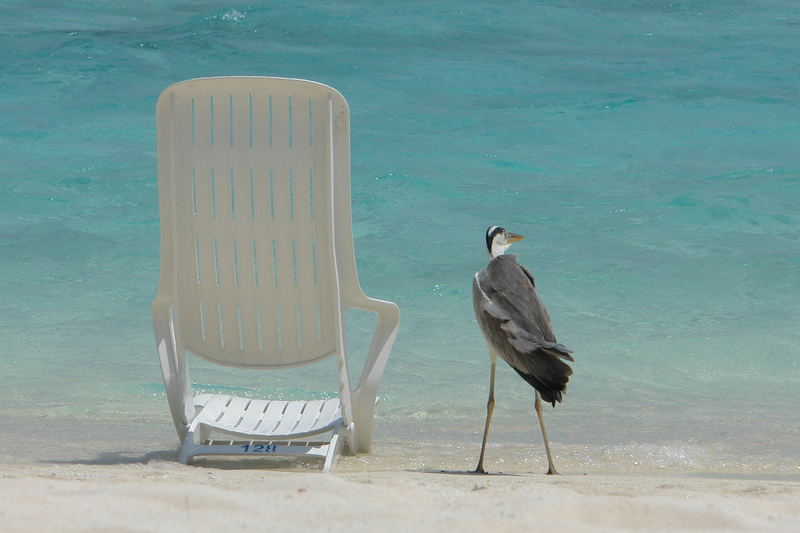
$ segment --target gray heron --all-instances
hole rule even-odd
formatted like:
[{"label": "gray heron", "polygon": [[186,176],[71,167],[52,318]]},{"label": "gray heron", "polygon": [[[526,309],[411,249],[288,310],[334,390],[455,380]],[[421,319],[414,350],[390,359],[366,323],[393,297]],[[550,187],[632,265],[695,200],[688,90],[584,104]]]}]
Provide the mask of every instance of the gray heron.
[{"label": "gray heron", "polygon": [[548,474],[558,474],[554,466],[541,409],[542,398],[553,405],[561,401],[572,370],[564,360],[573,361],[570,350],[558,342],[551,328],[550,318],[546,309],[538,297],[533,276],[525,267],[518,263],[515,255],[505,255],[505,251],[515,242],[524,239],[521,235],[514,234],[499,226],[492,226],[487,229],[486,240],[490,260],[487,266],[475,274],[473,280],[473,304],[477,321],[489,347],[491,365],[489,398],[487,404],[487,413],[480,457],[474,473],[486,473],[483,466],[491,418],[493,414],[496,361],[498,356],[508,363],[521,377],[535,389],[535,408],[542,431],[548,462]]}]

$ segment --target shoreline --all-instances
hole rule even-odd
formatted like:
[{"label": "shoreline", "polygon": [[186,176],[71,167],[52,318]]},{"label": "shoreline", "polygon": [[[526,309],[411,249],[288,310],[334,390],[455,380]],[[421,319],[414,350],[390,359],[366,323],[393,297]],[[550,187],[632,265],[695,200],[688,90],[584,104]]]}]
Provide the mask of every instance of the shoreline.
[{"label": "shoreline", "polygon": [[[794,457],[765,455],[760,457],[744,454],[734,454],[733,450],[680,444],[671,445],[638,443],[611,446],[557,443],[553,446],[556,465],[562,474],[679,477],[692,477],[712,479],[789,480],[800,481],[800,463]],[[22,466],[37,468],[43,465],[85,465],[89,466],[142,465],[157,463],[177,463],[178,448],[171,432],[136,439],[135,431],[126,433],[92,434],[86,442],[66,441],[54,447],[43,446],[32,436],[21,438],[12,434],[0,435],[0,468]],[[336,470],[353,473],[358,472],[406,471],[427,472],[472,470],[475,466],[481,443],[476,439],[470,442],[375,438],[372,453],[338,457]],[[503,441],[490,441],[486,461],[487,471],[535,474],[547,470],[546,456],[539,442],[533,444]],[[303,471],[302,461],[295,466],[292,459],[272,456],[259,465],[259,458],[200,458],[197,464],[225,468],[225,462],[241,462],[244,468],[258,468],[262,466],[270,470]],[[309,460],[310,469],[314,471],[315,461]]]},{"label": "shoreline", "polygon": [[800,530],[800,480],[685,475],[566,473],[560,476],[511,472],[476,476],[465,472],[417,471],[351,471],[341,468],[328,475],[309,469],[271,469],[238,463],[185,466],[170,461],[154,460],[146,464],[136,463],[106,465],[54,464],[0,465],[0,529],[4,532],[120,531],[131,532],[192,531],[253,531],[258,530],[297,531],[323,527],[337,531],[416,531],[439,531],[455,527],[465,531],[515,531],[525,527],[558,527],[560,531],[685,531],[708,530],[779,531]]}]

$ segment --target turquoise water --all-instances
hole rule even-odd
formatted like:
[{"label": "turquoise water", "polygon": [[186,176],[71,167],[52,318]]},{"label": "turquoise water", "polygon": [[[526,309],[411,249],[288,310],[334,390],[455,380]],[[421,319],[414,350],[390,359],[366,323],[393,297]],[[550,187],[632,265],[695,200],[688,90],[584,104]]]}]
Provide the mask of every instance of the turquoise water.
[{"label": "turquoise water", "polygon": [[[354,232],[361,282],[368,295],[397,301],[404,315],[401,330],[383,381],[373,456],[345,460],[343,468],[469,468],[477,461],[488,384],[488,356],[470,307],[470,276],[486,263],[482,232],[497,223],[528,237],[512,249],[534,273],[560,341],[575,350],[574,374],[564,403],[544,414],[561,471],[686,471],[766,474],[800,473],[800,332],[800,106],[800,13],[792,0],[755,1],[369,2],[273,2],[257,5],[149,0],[145,2],[0,2],[0,294],[0,461],[125,462],[171,455],[177,444],[164,398],[151,330],[149,305],[157,285],[158,237],[154,108],[159,92],[174,81],[209,75],[271,75],[315,79],[340,89],[351,105]],[[512,471],[543,470],[546,464],[532,409],[533,391],[508,368],[499,367],[496,414],[486,468]],[[330,362],[292,375],[223,372],[200,362],[192,367],[197,388],[286,397],[329,394],[336,389]],[[355,314],[349,330],[353,353],[364,353],[370,322]]]}]

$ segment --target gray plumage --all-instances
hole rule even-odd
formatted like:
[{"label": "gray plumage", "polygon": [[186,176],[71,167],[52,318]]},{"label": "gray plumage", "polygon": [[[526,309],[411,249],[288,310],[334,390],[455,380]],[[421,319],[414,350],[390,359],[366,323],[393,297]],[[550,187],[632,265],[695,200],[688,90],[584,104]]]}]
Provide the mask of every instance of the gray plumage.
[{"label": "gray plumage", "polygon": [[486,267],[475,274],[473,281],[473,305],[478,323],[491,348],[540,393],[544,401],[552,403],[560,402],[572,370],[563,360],[573,361],[570,350],[558,342],[551,328],[550,318],[536,291],[534,278],[526,268],[518,263],[515,255],[499,255],[491,260]]}]

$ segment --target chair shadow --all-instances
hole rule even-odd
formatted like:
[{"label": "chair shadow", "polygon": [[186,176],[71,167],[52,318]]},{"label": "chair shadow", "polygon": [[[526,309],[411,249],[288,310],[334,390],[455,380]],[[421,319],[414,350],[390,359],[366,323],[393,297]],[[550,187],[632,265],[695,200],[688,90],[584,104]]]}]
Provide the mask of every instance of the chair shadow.
[{"label": "chair shadow", "polygon": [[[222,470],[259,470],[284,471],[321,468],[322,462],[316,459],[305,459],[301,457],[275,457],[263,458],[234,456],[236,457],[196,457],[189,466],[210,468]],[[161,463],[171,463],[177,466],[187,466],[178,462],[179,449],[161,450],[149,452],[142,455],[136,455],[125,452],[100,452],[96,457],[89,459],[53,460],[43,461],[48,464],[65,465],[89,465],[104,466]]]},{"label": "chair shadow", "polygon": [[103,465],[148,464],[154,461],[177,462],[178,456],[178,449],[172,450],[162,450],[149,452],[143,455],[134,455],[124,452],[100,452],[95,458],[87,459],[55,460],[43,461],[49,464],[76,465]]},{"label": "chair shadow", "polygon": [[309,471],[320,470],[324,462],[318,459],[305,459],[302,457],[296,457],[276,456],[265,458],[248,457],[238,456],[232,456],[230,457],[200,457],[192,459],[191,466],[202,467],[233,471],[238,470],[293,471]]}]

